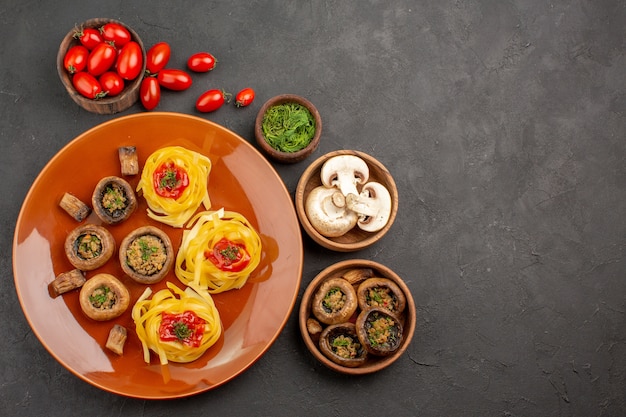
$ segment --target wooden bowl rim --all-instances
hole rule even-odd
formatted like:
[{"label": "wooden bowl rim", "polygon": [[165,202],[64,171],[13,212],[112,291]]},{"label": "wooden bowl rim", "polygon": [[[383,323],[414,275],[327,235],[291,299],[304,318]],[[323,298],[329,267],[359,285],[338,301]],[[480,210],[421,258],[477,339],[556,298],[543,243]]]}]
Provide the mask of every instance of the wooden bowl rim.
[{"label": "wooden bowl rim", "polygon": [[[301,96],[293,94],[281,94],[268,99],[262,106],[257,114],[255,121],[255,135],[256,141],[260,148],[269,156],[276,161],[286,163],[293,163],[302,161],[312,153],[318,147],[322,131],[322,120],[319,112],[315,106],[307,99]],[[316,125],[316,129],[315,134],[310,143],[304,148],[296,152],[285,152],[279,151],[271,147],[265,139],[262,129],[262,123],[264,115],[268,108],[275,105],[284,104],[282,103],[294,102],[302,105],[308,109],[314,117]]]},{"label": "wooden bowl rim", "polygon": [[[375,261],[363,259],[349,259],[330,265],[316,275],[308,285],[303,294],[299,310],[299,324],[301,335],[307,348],[315,358],[328,368],[345,374],[360,375],[376,372],[386,368],[400,358],[407,349],[411,342],[415,332],[416,322],[416,308],[412,293],[402,278],[388,267]],[[398,350],[390,356],[376,358],[374,362],[370,365],[354,368],[345,367],[335,363],[322,354],[317,345],[311,338],[307,330],[306,321],[311,316],[310,303],[316,291],[325,280],[338,275],[339,272],[354,268],[371,268],[381,277],[390,279],[396,283],[404,293],[406,300],[405,319],[402,344]]]},{"label": "wooden bowl rim", "polygon": [[[60,79],[66,90],[74,102],[86,110],[94,113],[103,114],[111,114],[125,110],[135,104],[139,98],[139,91],[141,83],[144,77],[146,66],[146,51],[143,42],[135,30],[128,25],[119,20],[108,18],[92,18],[78,24],[65,35],[59,47],[56,60],[57,70]],[[121,25],[128,29],[131,35],[131,39],[138,43],[141,47],[143,60],[142,69],[138,77],[126,86],[122,92],[116,96],[95,100],[87,98],[78,93],[73,86],[70,76],[65,69],[63,64],[65,53],[73,46],[80,43],[73,36],[77,29],[84,28],[97,28],[107,23],[116,23]],[[119,107],[120,102],[126,102]]]},{"label": "wooden bowl rim", "polygon": [[[387,169],[382,163],[372,156],[363,152],[355,150],[336,150],[323,155],[317,159],[307,167],[301,176],[296,187],[295,194],[295,199],[296,211],[300,221],[301,225],[307,234],[318,244],[328,249],[340,252],[350,252],[360,250],[369,247],[377,242],[389,231],[393,224],[397,215],[398,205],[398,190],[394,179]],[[388,223],[380,231],[372,233],[367,238],[357,242],[348,243],[340,242],[331,238],[322,235],[313,227],[306,215],[304,206],[306,197],[305,190],[308,183],[315,173],[321,170],[321,167],[326,160],[338,155],[352,155],[357,156],[364,160],[370,168],[375,167],[382,173],[387,183],[387,188],[391,196],[392,202],[392,209]]]}]

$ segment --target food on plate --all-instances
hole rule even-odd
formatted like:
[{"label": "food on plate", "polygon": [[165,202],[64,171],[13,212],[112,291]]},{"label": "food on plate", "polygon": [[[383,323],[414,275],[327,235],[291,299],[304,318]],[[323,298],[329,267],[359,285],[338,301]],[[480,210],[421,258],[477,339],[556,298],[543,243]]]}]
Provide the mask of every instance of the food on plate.
[{"label": "food on plate", "polygon": [[92,204],[95,214],[105,223],[111,225],[121,223],[130,217],[137,207],[137,200],[134,191],[128,182],[123,179],[116,176],[109,176],[101,179],[95,187],[92,197]]},{"label": "food on plate", "polygon": [[192,289],[188,287],[183,291],[174,284],[167,282],[167,288],[159,291],[152,295],[151,289],[147,288],[134,305],[132,311],[132,318],[135,324],[137,335],[142,344],[145,362],[150,364],[150,350],[154,351],[158,355],[161,364],[166,365],[169,361],[183,363],[191,362],[197,359],[219,340],[222,330],[219,313],[210,294],[205,291]]},{"label": "food on plate", "polygon": [[357,335],[354,323],[347,322],[331,325],[325,328],[320,337],[319,342],[320,351],[329,359],[335,363],[343,366],[352,368],[361,366],[367,359],[367,351],[361,343]]},{"label": "food on plate", "polygon": [[391,195],[385,186],[375,181],[367,182],[369,175],[369,169],[365,161],[355,155],[339,155],[328,159],[322,166],[320,173],[322,185],[315,188],[308,194],[305,203],[305,213],[311,224],[321,235],[328,237],[338,237],[344,235],[356,226],[366,232],[376,232],[384,228],[391,216],[392,206]]},{"label": "food on plate", "polygon": [[110,331],[106,342],[105,347],[120,356],[123,355],[123,351],[125,343],[127,339],[127,329],[119,324],[115,324]]},{"label": "food on plate", "polygon": [[121,316],[127,309],[130,302],[130,293],[124,284],[113,275],[105,273],[100,273],[87,280],[80,290],[79,300],[81,309],[86,316],[97,321],[105,321]]},{"label": "food on plate", "polygon": [[70,193],[65,192],[58,205],[77,221],[80,222],[87,218],[91,212],[91,208],[85,203],[75,196]]},{"label": "food on plate", "polygon": [[363,310],[373,307],[379,307],[384,308],[398,315],[402,313],[406,306],[406,297],[398,285],[391,280],[386,278],[375,277],[368,279],[361,283],[357,289],[357,298],[359,307]]},{"label": "food on plate", "polygon": [[250,275],[258,265],[261,257],[262,245],[259,235],[244,216],[239,213],[221,209],[217,211],[207,211],[198,213],[188,224],[191,228],[183,232],[182,242],[176,257],[175,270],[176,275],[183,284],[196,288],[206,289],[210,293],[217,293],[240,288],[246,283]]},{"label": "food on plate", "polygon": [[272,148],[282,152],[297,152],[307,147],[315,135],[316,128],[315,119],[309,110],[301,104],[288,102],[288,103],[279,104],[269,107],[263,116],[262,123],[262,129],[265,140]]},{"label": "food on plate", "polygon": [[144,284],[152,284],[158,282],[164,278],[171,269],[175,256],[174,250],[170,239],[168,235],[157,227],[151,226],[143,226],[132,231],[121,241],[119,252],[119,260],[123,271],[135,281]]},{"label": "food on plate", "polygon": [[180,146],[172,146],[159,149],[151,154],[146,161],[136,190],[142,193],[148,205],[148,217],[174,227],[182,227],[192,216],[201,204],[208,210],[211,206],[208,190],[208,178],[211,168],[210,158]]},{"label": "food on plate", "polygon": [[50,283],[50,288],[54,297],[58,296],[64,293],[80,288],[86,281],[85,277],[84,272],[78,269],[73,269],[73,270],[61,273]]},{"label": "food on plate", "polygon": [[395,314],[384,308],[377,307],[373,307],[361,311],[357,317],[355,325],[358,338],[366,350],[373,355],[382,356],[387,356],[393,353],[399,348],[402,341],[403,333],[403,328],[400,320]]},{"label": "food on plate", "polygon": [[76,268],[83,271],[90,271],[98,268],[105,264],[112,256],[116,248],[116,243],[111,233],[105,228],[101,226],[92,224],[86,224],[77,227],[69,233],[65,240],[64,249],[69,262]]},{"label": "food on plate", "polygon": [[356,293],[353,287],[349,282],[342,278],[330,278],[322,283],[313,298],[312,305],[312,311],[314,316],[321,322],[328,325],[342,323],[348,321],[356,311],[358,306]]},{"label": "food on plate", "polygon": [[135,146],[122,146],[118,148],[118,155],[120,163],[121,171],[122,175],[128,176],[132,176],[138,174],[139,170],[138,156]]}]

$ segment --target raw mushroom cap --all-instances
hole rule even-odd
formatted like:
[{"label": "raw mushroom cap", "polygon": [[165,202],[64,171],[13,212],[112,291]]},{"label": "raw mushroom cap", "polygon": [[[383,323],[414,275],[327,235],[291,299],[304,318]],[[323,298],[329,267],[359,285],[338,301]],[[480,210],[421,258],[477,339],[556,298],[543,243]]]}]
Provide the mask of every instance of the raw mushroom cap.
[{"label": "raw mushroom cap", "polygon": [[386,225],[390,218],[392,205],[391,196],[386,187],[377,182],[371,182],[364,185],[360,195],[350,195],[346,197],[346,204],[349,210],[356,212],[359,216],[357,224],[363,231],[374,232],[381,230]]},{"label": "raw mushroom cap", "polygon": [[335,187],[339,188],[344,196],[351,194],[358,195],[357,184],[363,184],[369,179],[369,169],[366,162],[362,159],[353,155],[338,155],[327,160],[323,165],[320,172],[321,182],[327,187]]},{"label": "raw mushroom cap", "polygon": [[327,237],[336,237],[341,236],[348,232],[356,225],[358,218],[356,213],[345,208],[345,198],[337,189],[320,186],[312,190],[309,194],[306,201],[305,208],[307,217],[315,229],[321,234]]}]

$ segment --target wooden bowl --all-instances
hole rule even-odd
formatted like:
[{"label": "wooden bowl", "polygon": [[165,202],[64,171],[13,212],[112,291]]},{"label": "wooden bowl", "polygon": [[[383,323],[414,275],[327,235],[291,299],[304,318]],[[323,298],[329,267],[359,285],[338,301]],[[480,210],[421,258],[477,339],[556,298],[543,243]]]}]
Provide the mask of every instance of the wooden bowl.
[{"label": "wooden bowl", "polygon": [[[264,103],[257,115],[255,123],[255,135],[256,141],[261,150],[272,159],[278,162],[285,163],[294,163],[302,161],[310,155],[318,147],[322,130],[322,120],[319,112],[313,104],[308,100],[300,96],[291,94],[283,94],[271,98]],[[263,133],[262,124],[264,115],[269,108],[276,105],[284,104],[287,103],[297,103],[307,108],[311,113],[315,120],[315,134],[308,146],[296,152],[285,152],[274,149],[266,140]]]},{"label": "wooden bowl", "polygon": [[[328,249],[340,252],[350,252],[360,250],[375,244],[389,231],[396,217],[398,206],[398,194],[397,187],[393,178],[385,166],[373,157],[365,153],[353,150],[336,150],[322,156],[309,165],[300,178],[295,191],[295,201],[296,211],[303,229],[315,242]],[[369,169],[369,178],[367,182],[378,182],[385,186],[390,193],[392,204],[390,217],[386,225],[377,232],[368,232],[355,227],[345,234],[338,237],[328,237],[321,234],[313,227],[305,212],[305,203],[310,192],[315,188],[322,185],[320,174],[323,165],[328,159],[340,155],[356,155],[365,161]]]},{"label": "wooden bowl", "polygon": [[[62,82],[73,101],[86,110],[98,114],[112,114],[124,111],[136,103],[139,98],[140,88],[146,65],[146,53],[144,45],[138,34],[133,29],[119,21],[105,18],[95,18],[86,21],[69,31],[62,41],[57,54],[57,72]],[[99,28],[107,23],[117,23],[123,25],[131,33],[131,39],[139,44],[141,48],[143,57],[143,66],[139,76],[135,79],[127,83],[123,91],[116,96],[99,99],[90,99],[83,96],[75,90],[72,84],[71,75],[64,69],[64,57],[67,51],[73,46],[80,44],[78,40],[73,37],[77,29],[84,28]]]},{"label": "wooden bowl", "polygon": [[[377,372],[389,366],[401,357],[408,347],[414,335],[416,322],[416,308],[410,290],[402,279],[388,267],[374,261],[358,259],[340,261],[328,267],[319,273],[310,283],[303,294],[299,310],[299,325],[301,334],[306,346],[313,356],[325,366],[338,372],[356,375]],[[406,298],[406,306],[404,312],[399,316],[403,326],[403,337],[399,348],[389,356],[377,356],[368,354],[366,362],[357,367],[348,367],[337,364],[326,357],[320,350],[319,346],[318,335],[313,335],[308,331],[307,320],[314,317],[311,310],[311,303],[318,289],[326,280],[343,276],[347,271],[360,268],[371,268],[374,272],[374,276],[392,280],[402,291]],[[357,310],[355,317],[361,311]],[[349,321],[354,321],[354,317]],[[325,328],[325,324],[320,325]]]}]

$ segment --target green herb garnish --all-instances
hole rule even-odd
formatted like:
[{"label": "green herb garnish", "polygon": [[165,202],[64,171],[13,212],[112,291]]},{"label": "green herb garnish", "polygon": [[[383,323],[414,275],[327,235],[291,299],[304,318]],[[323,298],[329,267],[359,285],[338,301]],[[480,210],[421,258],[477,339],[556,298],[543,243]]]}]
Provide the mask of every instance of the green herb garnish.
[{"label": "green herb garnish", "polygon": [[182,322],[177,322],[173,324],[173,327],[174,333],[178,340],[182,341],[190,337],[191,335],[191,330],[188,326],[188,325]]},{"label": "green herb garnish", "polygon": [[145,261],[149,260],[153,253],[155,253],[158,251],[158,247],[150,246],[145,240],[141,239],[138,242],[141,252],[141,257],[143,261]]},{"label": "green herb garnish", "polygon": [[314,118],[310,111],[305,107],[296,103],[285,103],[278,105],[272,106],[265,112],[262,123],[262,128],[264,136],[268,144],[273,148],[279,151],[286,152],[295,152],[303,149],[310,143],[314,136],[316,127]]}]

